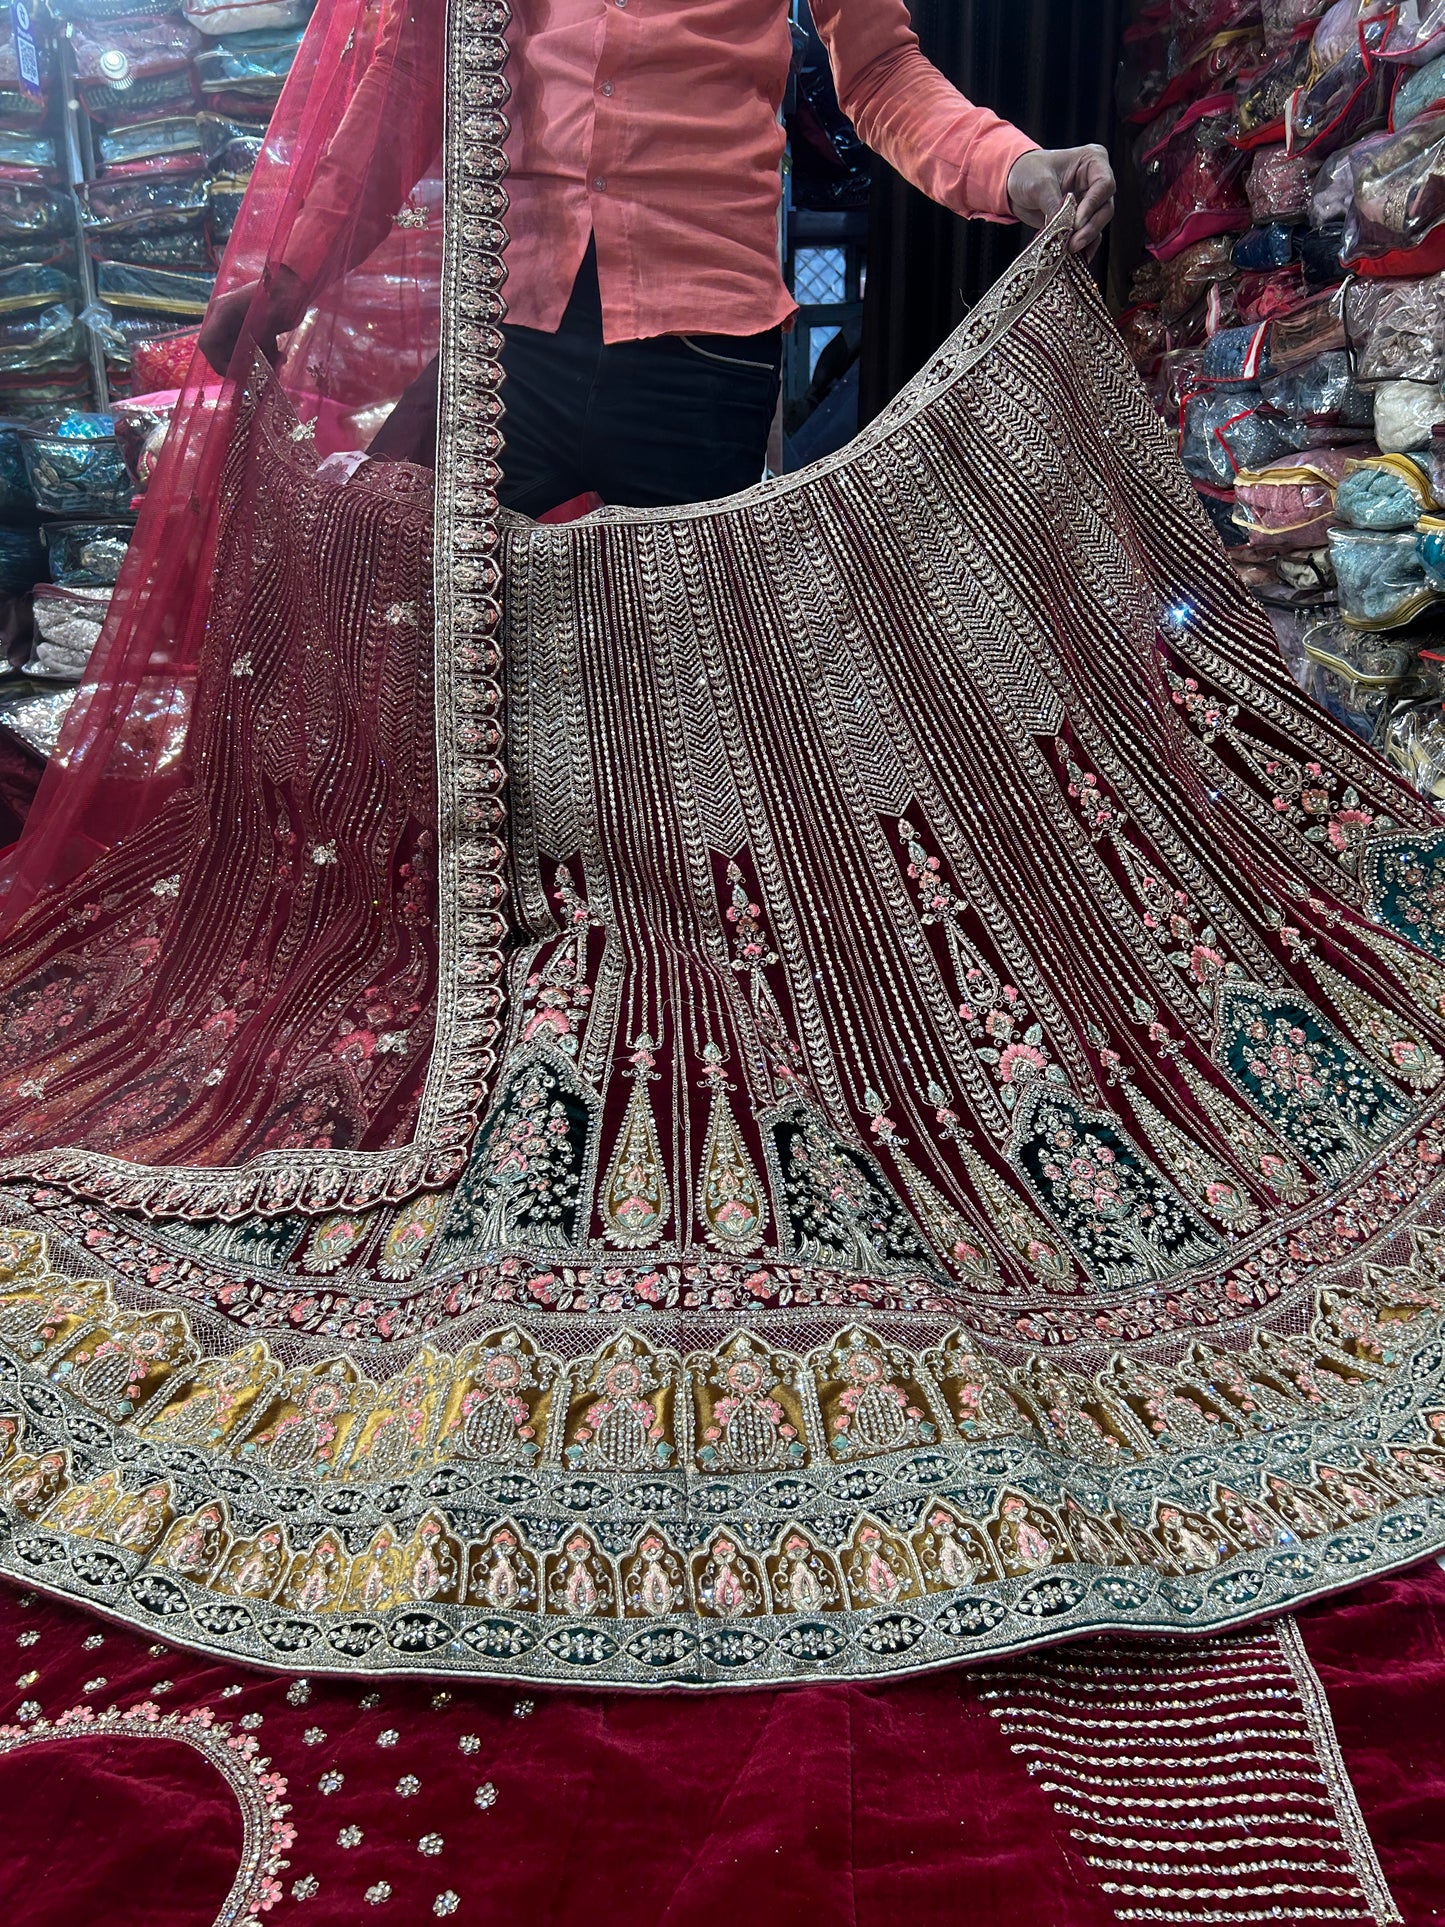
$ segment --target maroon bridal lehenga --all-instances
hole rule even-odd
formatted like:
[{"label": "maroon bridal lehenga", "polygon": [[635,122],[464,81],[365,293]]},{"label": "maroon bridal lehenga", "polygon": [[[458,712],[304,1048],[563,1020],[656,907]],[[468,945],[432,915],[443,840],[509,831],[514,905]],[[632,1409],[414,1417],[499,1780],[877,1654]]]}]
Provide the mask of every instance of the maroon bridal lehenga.
[{"label": "maroon bridal lehenga", "polygon": [[[248,334],[225,382],[195,364],[93,670],[8,870],[0,1022],[0,1569],[24,1589],[94,1607],[185,1667],[194,1711],[246,1664],[313,1679],[424,1674],[480,1706],[471,1679],[605,1688],[813,1685],[754,1705],[881,1707],[879,1680],[990,1659],[1002,1759],[1028,1758],[1102,1882],[1078,1919],[1399,1919],[1349,1784],[1316,1670],[1288,1612],[1445,1547],[1445,840],[1441,819],[1296,690],[1191,494],[1060,218],[885,413],[839,456],[721,503],[539,526],[499,514],[506,84],[501,7],[455,0],[452,12],[325,0],[281,104],[221,284],[262,286],[303,235],[311,304],[275,372]],[[125,1705],[101,1733],[105,1662],[70,1702],[26,1698],[0,1749],[132,1738]],[[442,400],[435,469],[357,456],[438,351]],[[1284,1802],[1260,1878],[1240,1872],[1269,1801]],[[308,1898],[260,1854],[248,1893]],[[956,1679],[905,1689],[954,1719]],[[1051,1658],[1023,1651],[1091,1633],[1111,1640]],[[243,1811],[266,1804],[232,1760]]]}]

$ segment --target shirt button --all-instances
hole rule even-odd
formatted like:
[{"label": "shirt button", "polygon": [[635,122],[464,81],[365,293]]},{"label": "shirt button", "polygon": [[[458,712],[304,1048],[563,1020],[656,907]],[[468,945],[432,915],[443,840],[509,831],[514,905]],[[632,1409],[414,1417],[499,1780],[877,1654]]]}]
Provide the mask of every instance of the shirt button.
[{"label": "shirt button", "polygon": [[614,83],[609,80],[602,83],[600,89],[601,94],[605,97],[612,97],[615,91]]},{"label": "shirt button", "polygon": [[600,193],[606,191],[607,183],[605,177],[595,177],[592,183],[594,190]]}]

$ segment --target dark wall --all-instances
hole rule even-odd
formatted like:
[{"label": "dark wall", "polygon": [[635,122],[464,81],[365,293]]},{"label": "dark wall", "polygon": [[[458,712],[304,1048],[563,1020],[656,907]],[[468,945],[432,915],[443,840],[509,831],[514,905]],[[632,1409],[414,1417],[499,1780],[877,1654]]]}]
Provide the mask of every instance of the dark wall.
[{"label": "dark wall", "polygon": [[[1114,84],[1126,0],[910,0],[913,20],[925,53],[972,99],[989,106],[1046,146],[1061,147],[1099,141],[1112,146]],[[910,378],[1016,255],[1024,237],[1016,227],[963,221],[928,201],[880,162],[873,195],[861,376],[862,417],[866,421]]]}]

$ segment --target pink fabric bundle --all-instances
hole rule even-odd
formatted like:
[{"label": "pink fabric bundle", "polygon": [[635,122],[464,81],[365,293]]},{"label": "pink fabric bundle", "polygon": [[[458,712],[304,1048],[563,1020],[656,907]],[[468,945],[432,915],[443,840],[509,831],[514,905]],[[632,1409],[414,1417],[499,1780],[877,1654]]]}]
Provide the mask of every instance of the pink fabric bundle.
[{"label": "pink fabric bundle", "polygon": [[1310,551],[1324,546],[1334,514],[1336,492],[1349,463],[1370,454],[1368,447],[1313,449],[1302,454],[1289,453],[1257,469],[1241,471],[1236,479],[1235,525],[1244,531],[1251,549],[1266,554]]},{"label": "pink fabric bundle", "polygon": [[1287,222],[1305,218],[1309,210],[1314,181],[1319,169],[1318,159],[1302,155],[1291,155],[1284,145],[1262,148],[1257,154],[1246,183],[1247,196],[1255,224],[1263,226],[1277,221]]},{"label": "pink fabric bundle", "polygon": [[1222,233],[1244,231],[1251,223],[1242,180],[1246,157],[1233,145],[1231,115],[1221,112],[1202,118],[1177,134],[1170,143],[1166,161],[1167,188],[1145,215],[1145,226],[1151,252],[1161,261],[1169,261],[1195,242]]}]

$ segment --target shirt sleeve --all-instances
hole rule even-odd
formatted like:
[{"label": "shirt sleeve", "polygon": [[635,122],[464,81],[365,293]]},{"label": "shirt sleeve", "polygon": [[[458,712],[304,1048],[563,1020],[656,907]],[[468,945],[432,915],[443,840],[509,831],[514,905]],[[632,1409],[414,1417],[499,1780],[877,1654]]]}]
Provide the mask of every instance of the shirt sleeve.
[{"label": "shirt sleeve", "polygon": [[410,190],[424,177],[443,140],[445,6],[438,0],[388,0],[368,64],[310,182],[280,258],[312,295],[368,257],[387,235]]},{"label": "shirt sleeve", "polygon": [[1007,193],[1008,176],[1019,158],[1039,145],[993,113],[968,101],[922,54],[903,0],[811,0],[812,17],[828,52],[840,104],[863,140],[924,194],[961,215],[1004,221],[1011,219]]}]

